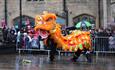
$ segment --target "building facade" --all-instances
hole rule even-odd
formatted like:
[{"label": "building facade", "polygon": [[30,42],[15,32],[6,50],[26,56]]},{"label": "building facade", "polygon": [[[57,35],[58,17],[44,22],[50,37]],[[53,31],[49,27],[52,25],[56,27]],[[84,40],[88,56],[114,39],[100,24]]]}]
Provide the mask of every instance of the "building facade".
[{"label": "building facade", "polygon": [[[107,20],[108,19],[104,17],[106,17],[108,13],[106,12],[105,11],[103,15],[103,10],[107,10],[107,8],[102,8],[108,5],[107,2],[109,0],[65,0],[66,1],[66,5],[68,13],[68,26],[72,26],[76,24],[78,22],[85,18],[86,19],[90,22],[92,23],[90,24],[94,24],[96,28],[99,28],[100,25],[106,27],[106,25],[108,25],[104,22],[108,21]],[[61,19],[65,20],[65,21],[61,23],[65,25],[66,25],[66,20],[65,18],[62,18],[64,13],[63,8],[63,2],[64,0],[22,0],[21,6],[22,8],[22,15],[23,17],[27,17],[34,20],[34,17],[39,14],[40,14],[44,11],[48,11],[53,12],[59,15],[60,18],[61,16]],[[12,27],[16,22],[17,20],[19,24],[20,10],[20,0],[0,0],[0,8],[1,6],[0,15],[0,21],[5,18],[5,3],[6,5],[5,1],[7,1],[7,20],[8,24],[7,25],[8,27]],[[102,15],[101,17],[99,16]],[[26,20],[25,18],[24,21]],[[106,19],[106,20],[105,20],[102,19]],[[106,24],[105,26],[104,24],[105,24]],[[99,12],[100,11],[102,12]],[[104,15],[106,16],[103,16]]]}]

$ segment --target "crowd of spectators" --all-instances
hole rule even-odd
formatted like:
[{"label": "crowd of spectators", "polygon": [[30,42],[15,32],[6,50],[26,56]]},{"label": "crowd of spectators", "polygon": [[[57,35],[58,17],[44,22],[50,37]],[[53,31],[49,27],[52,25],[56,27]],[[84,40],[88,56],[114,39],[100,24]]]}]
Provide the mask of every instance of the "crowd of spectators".
[{"label": "crowd of spectators", "polygon": [[32,29],[33,30],[28,30],[28,31],[24,29],[18,30],[17,31],[14,27],[10,28],[4,27],[2,30],[3,38],[3,42],[12,45],[10,44],[15,44],[17,48],[25,48],[23,49],[36,48],[38,49],[43,48],[41,49],[45,48],[43,46],[43,42],[40,36],[35,34],[34,30]]},{"label": "crowd of spectators", "polygon": [[113,50],[111,51],[115,50],[115,30],[110,29],[106,29],[100,28],[98,29],[92,29],[91,31],[91,35],[94,49],[97,51],[106,51]]},{"label": "crowd of spectators", "polygon": [[3,38],[3,42],[8,43],[15,43],[16,41],[16,34],[17,32],[14,27],[10,28],[4,27],[2,29]]},{"label": "crowd of spectators", "polygon": [[[8,28],[4,27],[2,30],[3,34],[2,32],[3,36],[3,42],[12,43],[17,44],[15,45],[19,47],[17,48],[39,48],[40,50],[40,43],[42,40],[40,36],[38,35],[39,36],[34,35],[34,31],[30,33],[27,31],[23,31],[25,30],[21,31],[17,30],[13,27],[12,28]],[[93,29],[89,31],[91,31],[91,35],[92,43],[94,50],[99,51],[104,51],[115,50],[115,30],[107,29],[100,28],[98,29]],[[63,29],[62,34],[65,35],[69,34],[69,30],[64,31]]]}]

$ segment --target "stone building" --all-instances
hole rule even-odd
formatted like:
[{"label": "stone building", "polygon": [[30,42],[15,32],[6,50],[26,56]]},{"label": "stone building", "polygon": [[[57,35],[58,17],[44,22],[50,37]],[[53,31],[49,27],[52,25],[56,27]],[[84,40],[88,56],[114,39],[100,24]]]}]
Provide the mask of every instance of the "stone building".
[{"label": "stone building", "polygon": [[[65,0],[66,1],[66,5],[68,13],[68,26],[72,26],[76,24],[78,22],[85,18],[86,19],[90,22],[96,26],[96,28],[100,28],[98,27],[101,26],[106,27],[107,23],[107,19],[108,19],[107,17],[109,13],[107,12],[109,11],[107,7],[109,6],[107,5],[109,5],[107,1],[111,1],[109,0]],[[22,17],[24,17],[22,20],[23,21],[27,20],[24,18],[27,17],[25,18],[29,18],[34,24],[34,18],[37,14],[41,14],[44,10],[47,11],[53,12],[57,14],[59,19],[59,21],[64,21],[60,24],[66,25],[66,20],[67,19],[63,18],[64,14],[63,9],[63,2],[64,0],[22,0],[22,5],[21,3],[22,9]],[[1,6],[0,15],[0,22],[4,17],[5,19],[5,3],[6,5],[7,3],[7,7],[6,11],[7,9],[6,15],[7,13],[7,23],[8,27],[12,27],[14,24],[19,23],[20,19],[19,21],[20,17],[19,19],[20,13],[20,0],[4,0],[0,0],[0,8]],[[115,5],[112,5],[112,9],[113,7]],[[6,1],[6,3],[4,2]],[[106,13],[105,11],[106,9]]]}]

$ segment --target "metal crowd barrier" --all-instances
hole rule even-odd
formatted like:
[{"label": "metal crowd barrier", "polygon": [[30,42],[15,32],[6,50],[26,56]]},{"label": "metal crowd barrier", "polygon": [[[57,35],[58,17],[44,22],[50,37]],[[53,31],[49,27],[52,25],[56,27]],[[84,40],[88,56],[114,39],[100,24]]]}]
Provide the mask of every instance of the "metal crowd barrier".
[{"label": "metal crowd barrier", "polygon": [[21,51],[35,51],[39,52],[44,51],[42,52],[47,52],[48,58],[50,54],[50,50],[40,49],[27,49],[19,48],[18,51],[19,54],[21,54]]},{"label": "metal crowd barrier", "polygon": [[[29,44],[29,48],[28,48],[25,46],[25,42],[23,41],[24,33],[22,33],[22,35],[20,36],[20,39],[21,41],[20,42],[23,41],[22,43],[20,43],[20,45],[18,45],[18,43],[16,43],[16,50],[18,53],[21,54],[21,51],[44,51],[44,52],[48,52],[48,55],[49,55],[50,50],[47,49],[44,49],[44,45],[42,40],[39,41],[40,44],[40,47],[38,43],[38,47],[32,47],[32,46],[30,46],[31,44]],[[31,36],[29,35],[31,38],[32,39],[32,37],[36,36],[36,34],[31,34]],[[22,37],[22,38],[21,37]],[[37,40],[38,40],[38,39]],[[42,43],[42,44],[41,43]],[[19,47],[20,46],[20,47]],[[42,48],[41,48],[42,47]]]},{"label": "metal crowd barrier", "polygon": [[[92,43],[93,51],[96,55],[96,58],[98,58],[98,57],[101,53],[103,57],[103,54],[105,56],[107,54],[115,54],[115,47],[112,47],[111,49],[110,45],[111,47],[110,42],[110,37],[94,37],[96,38],[92,37]],[[48,56],[49,56],[50,50],[44,49],[29,49],[21,48],[17,48],[19,55],[21,51],[21,50],[26,51],[26,50],[29,51],[44,51],[48,52]],[[69,56],[73,55],[73,52],[69,52],[69,51],[66,52],[62,50],[57,50],[60,58],[61,55]],[[115,42],[114,40],[113,42]]]},{"label": "metal crowd barrier", "polygon": [[[109,53],[114,53],[115,52],[114,48],[115,50],[115,47],[111,47],[110,41],[110,37],[94,37],[96,38],[92,38],[92,45],[94,52],[98,52]],[[113,42],[113,46],[115,42],[115,40],[111,42]],[[114,36],[113,38],[115,39]]]},{"label": "metal crowd barrier", "polygon": [[[100,61],[104,61],[104,62],[108,60],[108,58],[111,59],[113,58],[114,55],[115,57],[114,53],[115,55],[115,37],[94,37],[96,38],[92,37],[92,45],[94,53],[96,58],[96,62],[100,60],[101,58],[102,60]],[[112,43],[111,44],[111,42],[112,42]]]},{"label": "metal crowd barrier", "polygon": [[[111,47],[110,41],[110,37],[93,37],[91,38],[92,42],[93,54],[93,55],[96,60],[96,63],[100,57],[105,58],[104,60],[106,60],[106,56],[107,57],[113,58],[111,57],[115,56],[114,53],[115,55],[115,46],[113,47]],[[75,52],[70,52],[68,51],[66,52],[62,50],[58,50],[59,54],[59,57],[64,56],[73,56],[73,53]],[[115,44],[115,40],[113,41]],[[115,37],[113,38],[115,39]]]}]

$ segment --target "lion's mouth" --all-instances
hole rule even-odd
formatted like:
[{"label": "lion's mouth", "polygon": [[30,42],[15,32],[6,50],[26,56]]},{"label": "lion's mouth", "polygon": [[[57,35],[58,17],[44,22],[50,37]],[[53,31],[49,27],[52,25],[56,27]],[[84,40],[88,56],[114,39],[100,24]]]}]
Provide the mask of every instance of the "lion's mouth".
[{"label": "lion's mouth", "polygon": [[49,34],[48,31],[40,29],[39,32],[39,34],[41,37],[43,39],[47,38]]}]

